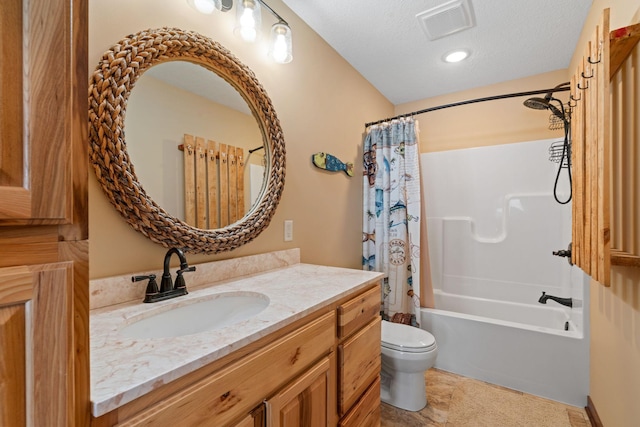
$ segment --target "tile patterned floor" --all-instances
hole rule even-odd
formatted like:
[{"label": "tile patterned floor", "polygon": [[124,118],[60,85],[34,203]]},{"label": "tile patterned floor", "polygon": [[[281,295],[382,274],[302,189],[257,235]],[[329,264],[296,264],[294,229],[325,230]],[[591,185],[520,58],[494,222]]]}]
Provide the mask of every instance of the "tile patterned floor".
[{"label": "tile patterned floor", "polygon": [[380,427],[398,427],[431,426],[454,427],[592,427],[583,408],[575,407],[491,384],[431,368],[425,375],[426,381],[428,404],[424,409],[418,412],[404,411],[383,403],[381,410],[382,421]]}]

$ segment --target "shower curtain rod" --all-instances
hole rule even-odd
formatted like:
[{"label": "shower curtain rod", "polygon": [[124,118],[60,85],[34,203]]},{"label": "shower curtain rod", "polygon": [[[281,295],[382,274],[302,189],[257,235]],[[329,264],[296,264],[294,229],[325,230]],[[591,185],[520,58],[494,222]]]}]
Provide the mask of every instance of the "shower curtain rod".
[{"label": "shower curtain rod", "polygon": [[365,124],[365,128],[374,125],[397,119],[416,115],[452,107],[481,102],[502,99],[535,95],[540,94],[547,94],[555,92],[566,91],[570,90],[569,86],[568,87],[555,88],[523,92],[513,93],[486,97],[467,100],[428,108],[408,113],[402,114],[389,118],[368,123]]}]

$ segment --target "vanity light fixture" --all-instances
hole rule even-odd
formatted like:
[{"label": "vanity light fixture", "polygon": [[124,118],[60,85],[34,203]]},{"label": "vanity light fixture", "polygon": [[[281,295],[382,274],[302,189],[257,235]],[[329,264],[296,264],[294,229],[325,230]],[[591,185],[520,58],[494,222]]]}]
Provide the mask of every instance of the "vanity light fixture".
[{"label": "vanity light fixture", "polygon": [[[253,42],[257,40],[260,33],[261,19],[261,10],[262,6],[279,20],[271,27],[268,54],[275,62],[284,64],[292,61],[292,40],[291,29],[286,21],[268,5],[262,0],[235,0],[236,14],[236,24],[233,32],[238,35],[244,40],[249,42]],[[188,4],[201,13],[210,14],[215,10],[226,12],[232,8],[233,0],[187,0]]]},{"label": "vanity light fixture", "polygon": [[457,50],[448,53],[444,55],[443,60],[448,63],[454,63],[459,62],[465,59],[469,56],[469,52],[465,50]]}]

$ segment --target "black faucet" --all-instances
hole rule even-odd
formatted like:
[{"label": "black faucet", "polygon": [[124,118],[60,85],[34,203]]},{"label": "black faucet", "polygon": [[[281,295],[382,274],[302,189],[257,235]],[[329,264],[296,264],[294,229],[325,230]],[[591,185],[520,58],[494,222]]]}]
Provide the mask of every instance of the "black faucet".
[{"label": "black faucet", "polygon": [[[163,273],[159,290],[155,280],[156,276],[152,274],[145,276],[136,276],[132,277],[132,281],[149,280],[145,294],[145,298],[143,302],[148,303],[171,299],[188,293],[183,275],[183,273],[197,270],[195,266],[189,266],[185,256],[182,250],[177,248],[172,248],[167,251],[164,260]],[[173,254],[178,255],[180,262],[180,267],[177,271],[176,275],[175,284],[172,280],[170,270],[170,259]]]},{"label": "black faucet", "polygon": [[542,304],[546,304],[546,300],[550,299],[560,304],[568,307],[572,307],[573,305],[572,298],[563,298],[550,295],[546,295],[546,292],[542,292],[542,296],[540,298],[538,302]]}]

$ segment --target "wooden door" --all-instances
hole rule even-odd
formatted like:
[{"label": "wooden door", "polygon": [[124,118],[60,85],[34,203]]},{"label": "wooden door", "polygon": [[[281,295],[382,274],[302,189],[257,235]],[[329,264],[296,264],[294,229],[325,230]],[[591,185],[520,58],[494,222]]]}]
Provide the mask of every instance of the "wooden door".
[{"label": "wooden door", "polygon": [[338,346],[338,382],[339,386],[338,401],[339,412],[342,417],[360,397],[380,373],[381,365],[381,322],[380,317],[376,317],[366,326]]},{"label": "wooden door", "polygon": [[267,410],[267,427],[326,427],[328,414],[328,389],[330,370],[330,359],[326,357],[305,373],[271,399],[266,402]]},{"label": "wooden door", "polygon": [[72,328],[73,290],[72,262],[32,266],[8,267],[0,270],[0,340],[2,351],[2,362],[0,366],[0,375],[4,383],[0,390],[0,426],[41,425],[62,426],[73,425],[72,402],[66,400],[73,393],[73,332]]},{"label": "wooden door", "polygon": [[0,426],[85,426],[89,424],[89,401],[87,211],[87,89],[88,85],[87,58],[87,0],[3,0],[0,9],[0,149]]}]

